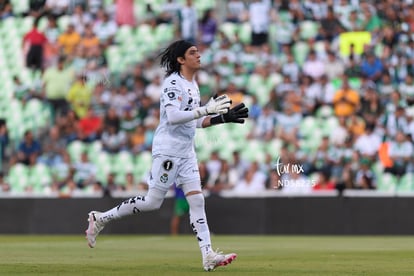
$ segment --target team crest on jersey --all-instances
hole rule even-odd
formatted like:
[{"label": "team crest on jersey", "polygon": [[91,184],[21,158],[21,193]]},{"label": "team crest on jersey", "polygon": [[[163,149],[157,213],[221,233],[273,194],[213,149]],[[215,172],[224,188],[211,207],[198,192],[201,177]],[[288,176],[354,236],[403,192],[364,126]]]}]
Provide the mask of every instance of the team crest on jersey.
[{"label": "team crest on jersey", "polygon": [[168,174],[164,173],[160,178],[160,180],[162,183],[166,183],[168,180]]}]

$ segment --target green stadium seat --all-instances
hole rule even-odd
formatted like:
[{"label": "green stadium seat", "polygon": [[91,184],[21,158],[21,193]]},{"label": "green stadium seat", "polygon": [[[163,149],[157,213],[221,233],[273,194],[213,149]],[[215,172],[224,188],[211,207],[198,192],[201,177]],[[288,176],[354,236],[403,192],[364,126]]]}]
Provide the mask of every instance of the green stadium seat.
[{"label": "green stadium seat", "polygon": [[83,141],[76,140],[74,141],[73,141],[67,146],[67,150],[71,159],[72,163],[79,161],[82,153],[86,150],[87,150],[85,143],[81,142]]},{"label": "green stadium seat", "polygon": [[112,171],[117,174],[125,174],[128,172],[133,172],[134,168],[134,162],[132,154],[126,151],[121,151],[113,157],[113,160]]},{"label": "green stadium seat", "polygon": [[319,25],[319,24],[313,21],[307,20],[306,21],[302,21],[299,25],[300,31],[300,35],[301,39],[306,40],[313,38],[315,38],[318,33]]},{"label": "green stadium seat", "polygon": [[241,23],[239,26],[238,31],[238,35],[241,42],[245,44],[250,44],[251,42],[251,25],[247,22],[245,23]]},{"label": "green stadium seat", "polygon": [[29,184],[29,170],[27,166],[23,164],[19,163],[17,163],[10,168],[8,177],[8,181],[11,187],[11,191],[14,192],[24,192],[26,188]]},{"label": "green stadium seat", "polygon": [[140,153],[135,157],[135,167],[134,174],[137,180],[138,179],[142,179],[143,176],[150,171],[152,162],[152,156],[151,152],[147,151],[144,151]]},{"label": "green stadium seat", "polygon": [[219,30],[224,33],[225,36],[231,41],[235,41],[235,39],[238,29],[238,25],[234,23],[229,22],[225,22],[219,26]]},{"label": "green stadium seat", "polygon": [[402,192],[410,192],[414,190],[414,173],[406,173],[406,174],[402,176],[398,183],[397,187],[397,191]]},{"label": "green stadium seat", "polygon": [[52,184],[52,176],[51,169],[47,166],[45,164],[39,163],[29,169],[29,180],[30,186],[32,186],[34,191],[38,192],[42,192],[44,189]]},{"label": "green stadium seat", "polygon": [[380,175],[379,174],[377,184],[377,188],[379,191],[394,192],[395,192],[397,183],[397,177],[389,173],[384,173]]},{"label": "green stadium seat", "polygon": [[293,46],[292,51],[296,62],[297,62],[299,66],[302,66],[305,61],[310,50],[309,44],[307,42],[301,41],[297,41]]}]

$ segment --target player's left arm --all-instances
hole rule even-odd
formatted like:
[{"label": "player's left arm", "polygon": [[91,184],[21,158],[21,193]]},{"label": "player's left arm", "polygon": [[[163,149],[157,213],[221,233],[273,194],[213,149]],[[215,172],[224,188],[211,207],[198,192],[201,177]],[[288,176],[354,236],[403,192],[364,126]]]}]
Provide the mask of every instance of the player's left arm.
[{"label": "player's left arm", "polygon": [[216,116],[209,116],[198,119],[197,123],[197,127],[203,127],[201,128],[209,127],[213,125],[215,125],[225,123],[236,123],[243,124],[245,120],[243,119],[248,118],[248,109],[245,105],[244,103],[241,103],[230,109],[227,113]]}]

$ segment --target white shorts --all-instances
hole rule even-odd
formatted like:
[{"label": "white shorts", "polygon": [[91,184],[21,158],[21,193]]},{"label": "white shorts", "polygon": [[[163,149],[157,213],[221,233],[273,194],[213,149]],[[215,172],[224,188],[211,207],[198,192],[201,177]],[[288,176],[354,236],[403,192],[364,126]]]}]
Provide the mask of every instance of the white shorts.
[{"label": "white shorts", "polygon": [[201,184],[197,160],[196,158],[183,158],[164,155],[155,155],[153,159],[152,165],[148,181],[150,187],[153,187],[166,193],[175,182],[177,186],[187,186],[185,190],[192,190],[196,189],[201,191]]}]

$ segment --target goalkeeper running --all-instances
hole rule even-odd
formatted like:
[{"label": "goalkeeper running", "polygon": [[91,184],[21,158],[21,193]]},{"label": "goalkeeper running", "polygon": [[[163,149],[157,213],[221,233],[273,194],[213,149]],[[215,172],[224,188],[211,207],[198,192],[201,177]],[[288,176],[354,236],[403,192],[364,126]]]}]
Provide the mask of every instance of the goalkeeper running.
[{"label": "goalkeeper running", "polygon": [[190,224],[197,238],[202,256],[203,270],[210,271],[219,266],[224,266],[232,262],[236,257],[235,253],[225,254],[213,251],[210,237],[210,233],[205,212],[205,202],[202,190],[196,155],[194,148],[194,140],[196,128],[203,128],[224,123],[244,123],[244,118],[248,118],[248,109],[242,103],[230,109],[231,101],[227,95],[221,95],[210,99],[206,105],[200,107],[200,94],[198,85],[195,79],[195,73],[201,68],[200,55],[197,47],[189,42],[180,39],[167,47],[161,54],[161,66],[166,69],[166,76],[163,82],[160,104],[160,122],[156,130],[153,141],[152,154],[153,159],[149,179],[149,189],[146,196],[136,196],[121,203],[117,206],[105,212],[91,211],[88,215],[89,224],[86,233],[88,244],[91,248],[95,247],[97,236],[107,223],[123,217],[142,212],[159,209],[170,186],[175,182],[184,192],[190,208]]}]

